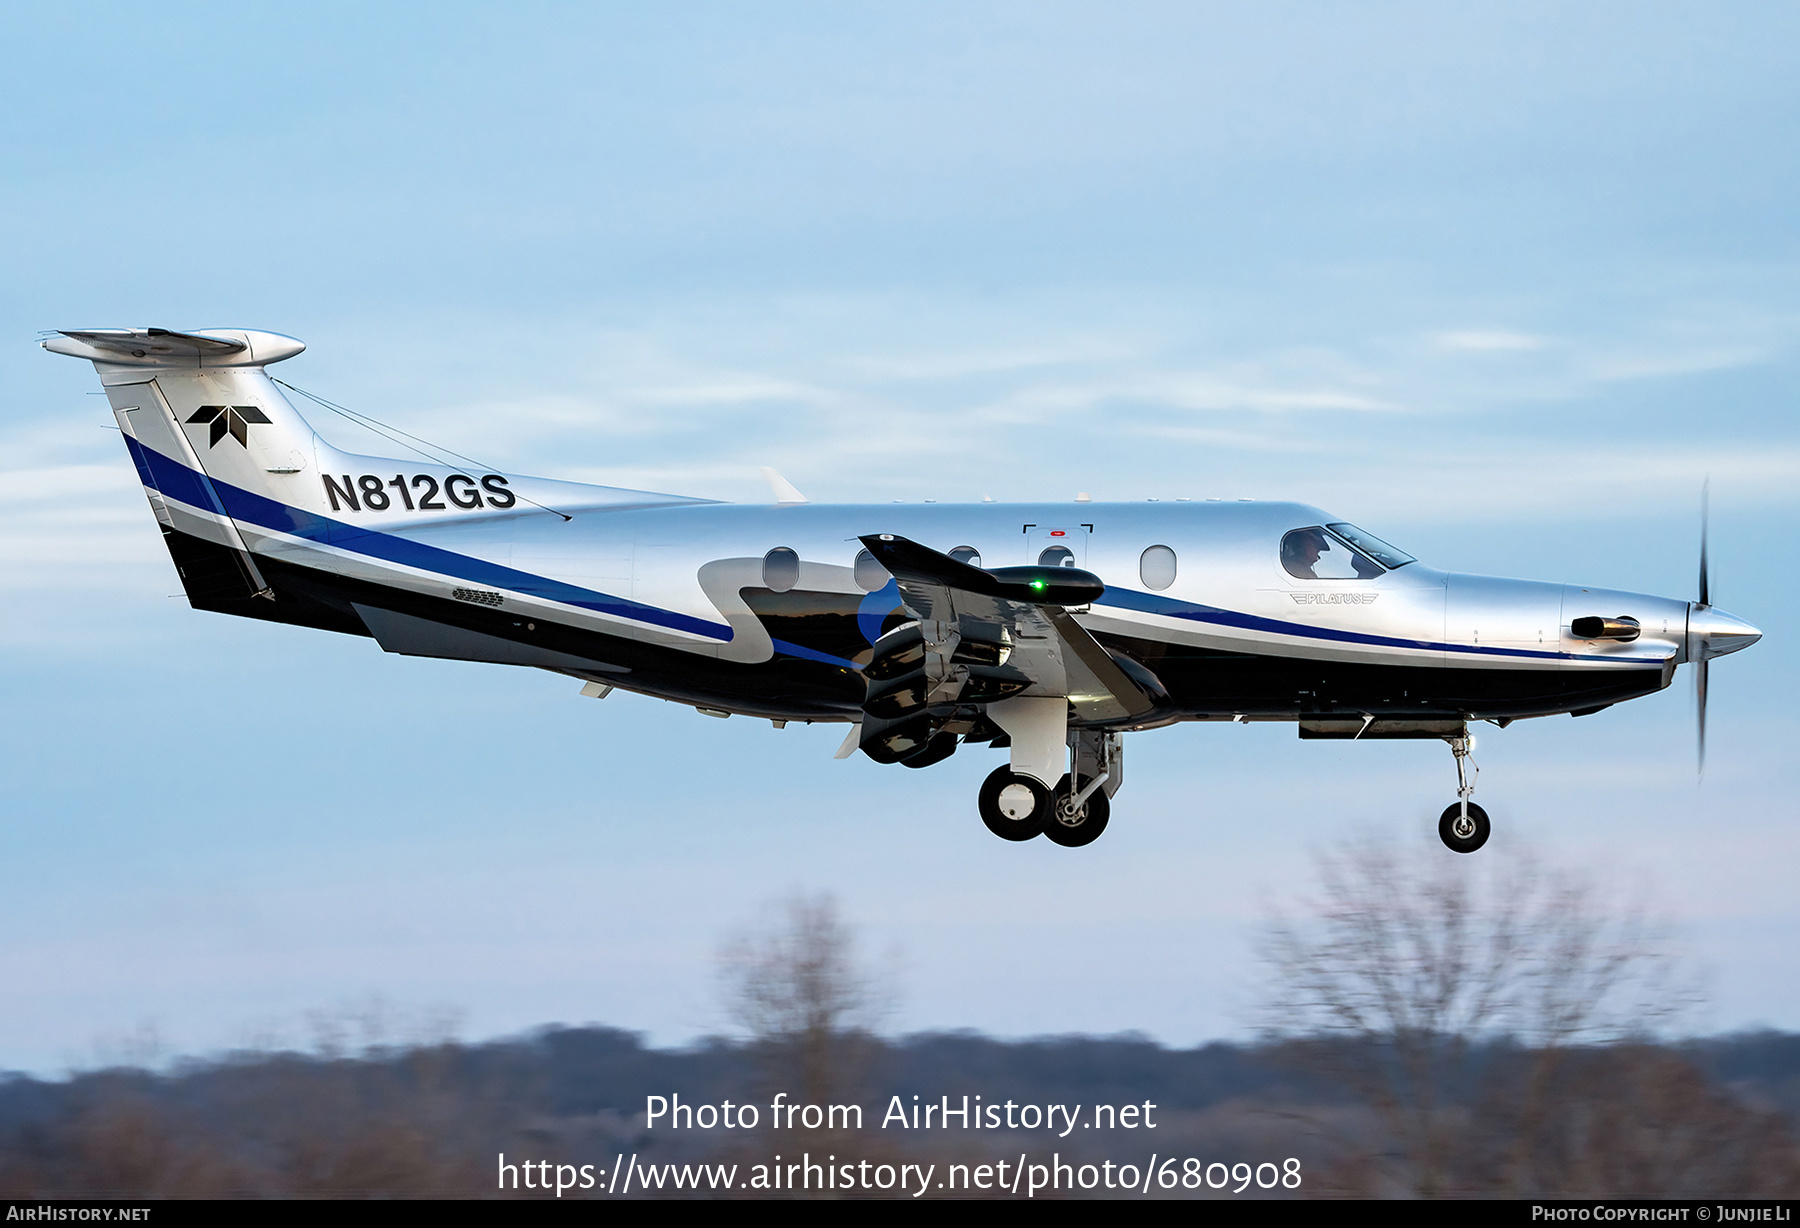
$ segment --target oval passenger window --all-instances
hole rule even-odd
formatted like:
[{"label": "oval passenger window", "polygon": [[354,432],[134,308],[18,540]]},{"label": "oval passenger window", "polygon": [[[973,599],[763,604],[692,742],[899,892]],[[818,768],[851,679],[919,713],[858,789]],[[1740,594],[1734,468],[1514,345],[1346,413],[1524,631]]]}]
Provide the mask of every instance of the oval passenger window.
[{"label": "oval passenger window", "polygon": [[1074,566],[1074,553],[1066,547],[1060,546],[1052,546],[1043,550],[1038,559],[1038,565],[1043,566]]},{"label": "oval passenger window", "polygon": [[784,593],[795,587],[799,581],[800,563],[799,557],[793,549],[778,546],[767,553],[763,561],[763,580],[766,587],[777,593]]},{"label": "oval passenger window", "polygon": [[890,580],[890,575],[875,559],[870,550],[864,549],[857,554],[853,566],[853,575],[855,583],[866,592],[874,592],[884,587]]},{"label": "oval passenger window", "polygon": [[978,550],[971,546],[964,545],[956,547],[947,552],[949,557],[955,560],[977,568],[981,567],[981,557]]},{"label": "oval passenger window", "polygon": [[1177,572],[1177,558],[1173,549],[1165,545],[1153,545],[1144,551],[1140,560],[1140,578],[1147,588],[1158,591],[1166,589],[1174,582]]}]

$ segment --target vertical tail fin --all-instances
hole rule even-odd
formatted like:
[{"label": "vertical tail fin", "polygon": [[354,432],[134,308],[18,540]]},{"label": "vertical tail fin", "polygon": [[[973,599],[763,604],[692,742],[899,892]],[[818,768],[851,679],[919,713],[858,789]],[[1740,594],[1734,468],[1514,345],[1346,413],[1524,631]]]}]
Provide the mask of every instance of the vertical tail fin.
[{"label": "vertical tail fin", "polygon": [[158,521],[164,526],[190,599],[198,607],[216,609],[254,597],[273,599],[273,593],[222,496],[219,483],[267,497],[283,477],[316,468],[318,442],[312,430],[265,374],[264,365],[302,352],[302,342],[276,334],[236,330],[181,333],[158,329],[67,331],[42,343],[46,350],[94,362]]},{"label": "vertical tail fin", "polygon": [[[321,439],[264,368],[303,351],[302,342],[276,334],[237,330],[189,332],[141,329],[63,332],[42,342],[44,349],[94,362],[190,598],[195,607],[260,618],[367,633],[355,612],[315,583],[321,574],[389,578],[410,568],[420,543],[401,535],[476,520],[486,522],[460,535],[457,549],[506,565],[511,557],[515,518],[543,516],[567,523],[575,509],[664,506],[705,500],[486,472],[481,467],[343,453]],[[438,580],[408,580],[434,593]],[[403,450],[430,453],[395,440]]]}]

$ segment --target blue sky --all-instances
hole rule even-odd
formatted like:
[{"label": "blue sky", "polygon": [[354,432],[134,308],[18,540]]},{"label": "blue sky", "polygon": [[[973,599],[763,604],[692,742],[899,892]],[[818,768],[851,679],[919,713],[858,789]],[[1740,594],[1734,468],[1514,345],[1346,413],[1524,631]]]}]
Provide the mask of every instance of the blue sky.
[{"label": "blue sky", "polygon": [[[1441,567],[1691,595],[1700,481],[1712,475],[1716,599],[1768,637],[1715,667],[1709,776],[1694,785],[1688,685],[1590,719],[1528,722],[1482,739],[1482,799],[1501,826],[1485,857],[1536,854],[1653,898],[1712,987],[1704,1028],[1800,1024],[1792,801],[1797,391],[1800,18],[1788,5],[968,5],[263,6],[11,13],[0,115],[0,541],[3,809],[0,813],[0,1068],[82,1064],[145,1023],[184,1053],[300,1030],[307,1012],[379,995],[403,1010],[458,1009],[468,1035],[595,1019],[676,1041],[723,1027],[711,973],[719,940],[787,889],[830,890],[900,972],[896,1029],[972,1026],[1007,1034],[1139,1028],[1175,1044],[1242,1032],[1259,985],[1249,941],[1266,910],[1306,886],[1312,850],[1363,833],[1420,845],[1453,786],[1440,746],[1300,744],[1279,727],[1156,731],[1136,740],[1109,835],[1087,851],[1001,846],[974,821],[972,794],[997,756],[967,752],[923,774],[830,759],[837,732],[722,721],[623,693],[597,705],[555,676],[381,656],[370,643],[189,611],[88,369],[34,348],[39,329],[122,325],[267,327],[309,342],[285,379],[507,469],[742,500],[767,498],[756,467],[772,463],[814,500],[1291,497],[1328,506]],[[344,423],[318,423],[339,444],[368,446]]]}]

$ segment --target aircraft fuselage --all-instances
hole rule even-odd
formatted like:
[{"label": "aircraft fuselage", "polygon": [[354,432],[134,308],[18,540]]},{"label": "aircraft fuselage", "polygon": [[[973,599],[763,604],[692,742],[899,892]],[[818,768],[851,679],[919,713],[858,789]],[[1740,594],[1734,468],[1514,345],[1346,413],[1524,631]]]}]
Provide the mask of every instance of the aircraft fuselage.
[{"label": "aircraft fuselage", "polygon": [[[289,337],[238,331],[105,330],[64,334],[46,348],[93,360],[190,599],[199,608],[370,636],[391,653],[539,667],[583,679],[591,695],[617,688],[693,705],[711,714],[856,724],[844,749],[920,768],[973,741],[1011,748],[1011,763],[983,789],[983,819],[1000,835],[1082,844],[1096,836],[1120,779],[1121,733],[1187,720],[1293,721],[1303,737],[1445,738],[1463,765],[1469,721],[1586,713],[1669,686],[1676,665],[1734,652],[1759,638],[1755,629],[1701,601],[1439,571],[1351,524],[1305,503],[1218,500],[1135,503],[740,505],[339,451],[319,437],[265,368],[303,348]],[[1485,816],[1473,827],[1465,782],[1453,848],[1469,852],[1486,838]]]}]

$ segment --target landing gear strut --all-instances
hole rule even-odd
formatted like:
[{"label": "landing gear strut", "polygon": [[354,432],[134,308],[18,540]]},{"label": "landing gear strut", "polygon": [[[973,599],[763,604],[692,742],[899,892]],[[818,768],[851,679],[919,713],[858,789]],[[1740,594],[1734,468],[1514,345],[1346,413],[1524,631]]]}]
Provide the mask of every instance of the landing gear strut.
[{"label": "landing gear strut", "polygon": [[1469,800],[1475,788],[1469,769],[1478,779],[1479,769],[1470,758],[1475,739],[1465,735],[1446,739],[1455,758],[1459,783],[1458,792],[1459,802],[1448,807],[1441,815],[1438,826],[1440,838],[1447,847],[1457,853],[1473,853],[1485,844],[1491,832],[1491,824],[1486,811]]},{"label": "landing gear strut", "polygon": [[1097,839],[1104,830],[1109,819],[1110,801],[1101,787],[1105,782],[1105,777],[1096,777],[1077,790],[1074,786],[1074,776],[1065,775],[1055,791],[1043,833],[1052,842],[1065,847],[1081,847]]}]

